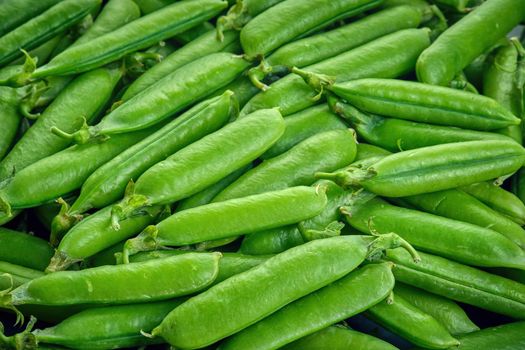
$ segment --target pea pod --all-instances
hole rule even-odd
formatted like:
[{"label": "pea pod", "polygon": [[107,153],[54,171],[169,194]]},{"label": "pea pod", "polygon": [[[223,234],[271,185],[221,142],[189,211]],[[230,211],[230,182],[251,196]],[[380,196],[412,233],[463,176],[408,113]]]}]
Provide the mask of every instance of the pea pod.
[{"label": "pea pod", "polygon": [[0,291],[1,291],[15,287],[15,288],[33,279],[44,276],[44,274],[42,271],[36,270],[26,267],[17,265],[4,261],[0,261]]},{"label": "pea pod", "polygon": [[[310,218],[322,212],[328,202],[323,189],[303,186],[296,186],[284,190],[268,192],[209,204],[175,213],[155,226],[147,229],[136,238],[127,241],[124,247],[124,262],[129,262],[129,255],[140,251],[153,250],[163,246],[181,246],[203,242],[209,240],[223,239],[242,234],[246,234],[291,224]],[[216,218],[221,218],[213,225],[208,224]]]},{"label": "pea pod", "polygon": [[432,45],[422,53],[418,60],[416,68],[418,79],[424,83],[436,85],[448,85],[461,70],[510,31],[522,20],[525,9],[525,3],[519,0],[488,0],[453,25],[434,41]]},{"label": "pea pod", "polygon": [[352,203],[343,209],[348,223],[360,231],[366,233],[371,233],[375,230],[382,232],[394,232],[398,234],[410,243],[422,250],[475,266],[498,267],[511,267],[525,270],[525,252],[516,244],[502,235],[490,229],[410,209],[403,208],[392,205],[378,198],[370,198],[370,193],[362,193],[355,196]]},{"label": "pea pod", "polygon": [[257,255],[276,254],[305,243],[305,241],[297,225],[290,225],[260,232],[258,232],[245,236],[238,251],[244,254]]},{"label": "pea pod", "polygon": [[47,242],[37,237],[31,235],[6,228],[0,227],[0,261],[3,261],[37,270],[44,270],[48,263],[53,253],[53,250]]},{"label": "pea pod", "polygon": [[[232,277],[216,285],[204,292],[190,299],[173,310],[151,333],[155,336],[161,336],[173,346],[185,348],[199,348],[213,343],[255,323],[289,303],[302,297],[342,277],[354,269],[367,257],[374,256],[381,250],[401,243],[396,235],[381,236],[377,240],[361,236],[342,236],[313,241],[288,250],[269,259],[260,265],[245,272]],[[262,304],[259,300],[266,300]]]},{"label": "pea pod", "polygon": [[2,2],[2,8],[0,12],[0,36],[2,36],[34,17],[40,14],[60,1],[61,0],[28,0],[24,1],[16,0],[11,0]]},{"label": "pea pod", "polygon": [[[429,45],[428,31],[424,29],[407,29],[390,34],[348,51],[305,68],[309,71],[328,75],[337,76],[338,81],[345,81],[367,77],[393,78],[407,73],[413,69],[414,63],[421,51]],[[270,89],[254,96],[244,107],[241,111],[241,116],[258,109],[279,106],[284,116],[294,113],[316,104],[313,99],[317,94],[298,76],[290,74],[271,85]]]},{"label": "pea pod", "polygon": [[344,320],[371,307],[387,297],[394,285],[394,278],[391,271],[393,265],[386,263],[381,264],[371,264],[354,271],[337,281],[287,305],[278,311],[249,327],[232,336],[218,347],[222,350],[239,349],[277,349],[298,339],[333,324]]},{"label": "pea pod", "polygon": [[243,74],[236,79],[231,83],[226,86],[226,88],[221,88],[212,95],[215,96],[221,94],[226,90],[230,90],[233,91],[238,100],[240,108],[244,107],[249,100],[260,91],[260,90],[253,85],[248,77]]},{"label": "pea pod", "polygon": [[523,333],[525,329],[525,322],[516,322],[488,328],[459,337],[461,343],[457,350],[487,350],[491,349],[506,350],[513,350],[525,346],[525,340],[523,336]]},{"label": "pea pod", "polygon": [[143,14],[148,14],[156,11],[177,1],[178,0],[133,0],[139,5],[140,9]]},{"label": "pea pod", "polygon": [[386,253],[386,258],[396,264],[393,270],[396,280],[427,291],[450,299],[479,307],[497,313],[520,319],[525,319],[525,285],[490,273],[433,255],[421,253],[421,262],[417,264],[412,263],[410,256],[399,250],[391,250]]},{"label": "pea pod", "polygon": [[[65,0],[58,3],[0,38],[0,65],[7,63],[18,57],[22,56],[21,48],[28,50],[32,49],[47,41],[64,30],[78,22],[100,4],[100,0]],[[43,4],[44,10],[46,5]]]},{"label": "pea pod", "polygon": [[[73,131],[82,126],[83,121],[91,122],[97,117],[99,112],[104,108],[112,95],[114,89],[121,77],[120,69],[109,69],[103,68],[81,75],[68,85],[15,145],[8,155],[0,163],[0,178],[6,178],[12,174],[18,172],[37,161],[52,155],[66,148],[70,142],[49,132],[51,127],[57,126],[67,131]],[[94,91],[98,91],[90,98],[85,98]]]},{"label": "pea pod", "polygon": [[[19,100],[19,95],[15,89],[8,87],[0,87],[0,103],[1,111],[2,127],[0,130],[0,162],[9,151],[17,133],[22,117],[17,107]],[[0,177],[1,180],[4,177]]]},{"label": "pea pod", "polygon": [[103,35],[95,39],[69,49],[54,57],[50,62],[34,71],[29,77],[34,78],[42,78],[52,75],[64,75],[83,72],[106,64],[121,58],[127,54],[151,46],[156,43],[192,27],[213,17],[226,7],[226,3],[221,0],[190,0],[173,4],[129,23],[109,33]]},{"label": "pea pod", "polygon": [[364,143],[358,143],[357,146],[357,152],[356,156],[355,161],[361,161],[367,159],[378,157],[386,156],[392,153],[377,146],[376,146]]},{"label": "pea pod", "polygon": [[295,341],[283,347],[283,350],[318,350],[327,347],[333,350],[344,350],[348,349],[361,350],[397,350],[398,348],[386,342],[372,336],[339,326],[331,326]]}]

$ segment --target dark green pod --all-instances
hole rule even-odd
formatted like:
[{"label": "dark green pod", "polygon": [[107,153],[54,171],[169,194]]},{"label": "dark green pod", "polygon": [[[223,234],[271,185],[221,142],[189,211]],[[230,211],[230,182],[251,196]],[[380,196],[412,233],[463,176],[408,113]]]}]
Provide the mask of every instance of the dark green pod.
[{"label": "dark green pod", "polygon": [[252,234],[245,236],[238,251],[244,254],[258,255],[273,254],[277,254],[294,247],[305,243],[302,235],[297,225],[291,225],[289,226],[281,227],[261,232],[256,232]]},{"label": "dark green pod", "polygon": [[49,244],[49,243],[40,238],[33,236],[29,234],[12,230],[6,228],[0,227],[0,261],[8,262],[14,264],[34,269],[43,271],[48,264],[50,259],[53,254],[53,250]]},{"label": "dark green pod", "polygon": [[40,15],[44,11],[61,1],[59,0],[9,0],[3,2],[0,12],[0,36],[2,36],[36,16]]}]

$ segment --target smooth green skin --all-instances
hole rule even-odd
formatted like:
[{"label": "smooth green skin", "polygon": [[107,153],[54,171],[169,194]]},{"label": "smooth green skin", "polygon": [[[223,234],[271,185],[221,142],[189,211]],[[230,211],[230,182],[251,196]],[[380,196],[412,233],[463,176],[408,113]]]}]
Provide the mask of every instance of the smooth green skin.
[{"label": "smooth green skin", "polygon": [[126,186],[130,180],[136,181],[145,171],[188,145],[221,128],[230,118],[235,105],[231,92],[227,92],[221,96],[202,102],[169,123],[162,128],[123,152],[99,168],[86,180],[82,186],[80,195],[68,211],[69,215],[83,213],[91,208],[102,208],[114,202],[123,197]]},{"label": "smooth green skin", "polygon": [[[178,212],[156,225],[157,231],[153,238],[154,249],[158,246],[179,246],[226,238],[243,234],[247,234],[277,227],[293,224],[320,214],[326,206],[327,202],[326,194],[318,188],[303,186],[297,186],[282,190],[269,192],[207,204],[202,206]],[[144,243],[148,245],[151,235],[146,231],[137,238],[140,243],[144,234]]]},{"label": "smooth green skin", "polygon": [[460,190],[461,190],[473,196],[496,211],[506,216],[518,224],[523,226],[525,223],[525,204],[516,196],[512,193],[491,182],[480,182],[461,187]]},{"label": "smooth green skin", "polygon": [[319,171],[331,171],[329,169],[336,169],[352,162],[356,153],[356,146],[353,131],[347,130],[334,130],[317,134],[299,143],[286,152],[274,158],[264,161],[256,167],[243,175],[236,181],[226,188],[214,198],[214,202],[275,190],[282,189],[293,186],[310,185],[315,181],[314,172]]},{"label": "smooth green skin", "polygon": [[67,86],[75,77],[73,74],[69,76],[58,76],[50,77],[46,79],[48,89],[42,92],[35,103],[34,107],[44,107],[49,105]]},{"label": "smooth green skin", "polygon": [[[430,43],[427,29],[408,29],[387,35],[334,57],[304,68],[311,72],[325,74],[337,77],[337,81],[341,82],[368,77],[385,78],[393,78],[404,75],[412,70],[418,56]],[[317,95],[302,79],[294,74],[290,74],[270,86],[268,90],[255,95],[244,107],[241,111],[241,116],[258,109],[279,106],[283,117],[317,104],[312,98]]]},{"label": "smooth green skin", "polygon": [[[19,48],[30,50],[37,47],[78,22],[87,15],[95,8],[100,5],[101,0],[64,0],[53,6],[44,12],[39,11],[37,16],[29,20],[12,31],[0,37],[0,65],[3,65],[23,55]],[[26,12],[25,7],[24,10],[15,12]]]},{"label": "smooth green skin", "polygon": [[177,69],[200,58],[213,53],[220,52],[231,52],[235,51],[234,44],[238,42],[238,33],[233,31],[224,32],[224,40],[221,42],[216,39],[216,34],[214,30],[210,30],[176,51],[148,70],[133,82],[127,89],[122,98],[123,102],[130,99]]},{"label": "smooth green skin", "polygon": [[190,299],[173,310],[152,333],[155,336],[160,336],[173,346],[190,349],[206,346],[237,332],[262,319],[289,303],[306,295],[342,277],[354,269],[366,258],[368,246],[372,241],[369,237],[357,236],[344,236],[313,241],[288,250],[269,259],[260,265],[226,280]]},{"label": "smooth green skin", "polygon": [[2,6],[0,12],[0,36],[2,36],[36,16],[40,15],[41,13],[61,1],[59,0],[7,0],[2,2]]},{"label": "smooth green skin", "polygon": [[301,233],[297,225],[292,225],[284,227],[280,227],[273,229],[255,233],[245,236],[238,251],[244,254],[256,255],[277,254],[294,247],[305,243]]},{"label": "smooth green skin", "polygon": [[497,313],[520,319],[525,319],[525,285],[506,278],[443,258],[421,252],[421,262],[415,264],[409,255],[399,249],[386,251],[386,259],[396,263],[393,270],[396,280],[427,291],[450,299],[479,307]]},{"label": "smooth green skin", "polygon": [[525,160],[525,149],[513,141],[485,140],[487,141],[471,141],[431,146],[418,149],[400,152],[386,157],[373,164],[367,171],[375,173],[373,177],[360,182],[364,188],[376,194],[388,197],[401,197],[454,188],[495,178],[511,173],[519,169]]},{"label": "smooth green skin", "polygon": [[366,112],[402,119],[432,124],[461,127],[476,130],[491,130],[519,124],[519,119],[493,99],[466,91],[446,87],[432,86],[416,82],[390,79],[380,79],[369,78],[333,84],[329,89],[352,105]]},{"label": "smooth green skin", "polygon": [[248,350],[253,349],[264,350],[277,349],[298,339],[336,323],[344,320],[373,306],[388,296],[394,286],[394,277],[391,270],[393,265],[386,263],[368,265],[351,273],[339,280],[302,298],[291,303],[262,320],[232,336],[219,346],[219,350],[244,349]]},{"label": "smooth green skin", "polygon": [[[65,88],[26,132],[0,164],[0,179],[7,178],[12,174],[16,173],[40,160],[52,155],[67,148],[71,141],[58,136],[50,132],[51,127],[55,126],[67,132],[75,131],[84,124],[84,118],[88,123],[92,122],[106,105],[122,75],[119,69],[113,69],[101,68],[84,74],[78,77]],[[93,94],[94,90],[98,93]]]},{"label": "smooth green skin", "polygon": [[0,290],[2,291],[17,287],[33,279],[46,275],[41,271],[17,265],[4,261],[0,261]]},{"label": "smooth green skin", "polygon": [[488,49],[520,23],[524,16],[525,10],[525,3],[520,0],[488,0],[454,24],[435,40],[431,46],[420,55],[416,67],[418,80],[428,84],[437,85],[448,85],[458,73],[477,57]]},{"label": "smooth green skin", "polygon": [[347,129],[347,125],[328,109],[328,105],[321,105],[312,107],[286,117],[285,122],[286,127],[283,135],[272,147],[261,156],[262,159],[267,159],[275,157],[287,151],[300,142],[316,134],[332,130],[343,129]]},{"label": "smooth green skin", "polygon": [[143,14],[148,14],[154,12],[179,0],[133,0],[139,5],[140,9]]},{"label": "smooth green skin", "polygon": [[362,112],[352,106],[338,101],[335,105],[334,110],[344,118],[350,120],[351,124],[356,130],[359,136],[368,143],[381,147],[390,151],[395,152],[436,145],[457,142],[483,140],[510,140],[509,137],[491,132],[471,130],[448,126],[442,126],[391,118],[387,118],[377,115]]},{"label": "smooth green skin", "polygon": [[386,301],[381,302],[367,310],[366,315],[376,322],[414,344],[430,349],[445,349],[450,347],[459,345],[459,341],[452,336],[445,327],[429,314],[410,303],[400,296],[395,293],[393,302],[390,304]]},{"label": "smooth green skin", "polygon": [[120,153],[154,132],[157,128],[152,128],[140,131],[116,136],[103,143],[91,143],[83,145],[75,145],[34,163],[18,172],[0,191],[0,196],[10,204],[13,209],[34,207],[55,199],[79,188],[88,177],[99,167]]},{"label": "smooth green skin", "polygon": [[218,273],[218,264],[221,254],[216,253],[190,253],[183,255],[137,263],[112,266],[104,266],[77,271],[59,271],[31,281],[13,290],[0,301],[3,306],[27,304],[48,305],[103,304],[123,304],[170,299],[179,296],[192,294],[201,290],[213,282]]},{"label": "smooth green skin", "polygon": [[390,155],[392,153],[388,151],[381,148],[377,146],[371,145],[364,143],[358,143],[357,146],[357,152],[356,157],[354,161],[361,161],[367,159],[384,156]]},{"label": "smooth green skin", "polygon": [[521,247],[525,249],[525,231],[521,226],[505,216],[494,210],[476,198],[460,190],[454,189],[411,196],[402,198],[402,200],[419,209],[437,215],[461,221],[467,222],[496,231],[508,238]]},{"label": "smooth green skin", "polygon": [[4,227],[0,227],[0,261],[3,261],[33,269],[43,271],[48,264],[50,259],[53,254],[53,250],[49,244],[49,243],[40,238],[33,236],[29,234],[12,230]]},{"label": "smooth green skin", "polygon": [[140,16],[140,10],[136,3],[132,0],[109,0],[103,7],[101,12],[97,16],[93,24],[80,38],[75,41],[71,47],[77,46],[97,38],[107,33],[109,33],[139,18]]},{"label": "smooth green skin", "polygon": [[197,193],[180,201],[177,207],[177,211],[180,211],[196,207],[210,203],[217,194],[221,192],[225,188],[235,181],[248,170],[252,169],[252,164],[249,164],[246,166],[238,169],[233,172],[217,182],[216,183]]},{"label": "smooth green skin", "polygon": [[491,349],[506,350],[512,350],[521,348],[525,346],[525,340],[523,335],[525,331],[525,322],[516,322],[495,327],[487,328],[477,332],[462,336],[460,338],[461,345],[456,349],[461,350],[487,350]]},{"label": "smooth green skin", "polygon": [[220,0],[189,0],[179,2],[133,21],[121,27],[85,43],[68,49],[52,59],[49,63],[39,68],[32,74],[32,78],[41,78],[52,75],[67,75],[87,71],[119,59],[128,54],[153,45],[160,41],[167,39],[215,16],[226,7],[227,3]]},{"label": "smooth green skin", "polygon": [[[0,117],[2,121],[2,128],[0,128],[0,160],[2,160],[9,151],[12,144],[17,134],[22,117],[18,109],[18,105],[20,101],[20,97],[18,93],[15,89],[8,87],[0,87],[0,107],[1,111]],[[4,179],[1,175],[0,179]]]},{"label": "smooth green skin", "polygon": [[[244,26],[240,34],[240,39],[243,50],[248,59],[253,59],[259,56],[263,56],[292,40],[324,27],[338,20],[356,15],[380,5],[382,0],[335,0],[328,2],[321,0],[288,0],[277,4],[255,17]],[[290,22],[290,18],[297,19]]]},{"label": "smooth green skin", "polygon": [[384,341],[367,334],[362,333],[336,325],[337,326],[331,326],[300,339],[283,347],[282,350],[322,350],[328,348],[332,350],[346,350],[350,349],[355,350],[398,350],[398,348]]},{"label": "smooth green skin", "polygon": [[452,300],[430,293],[418,288],[415,288],[405,284],[397,282],[394,288],[395,301],[397,301],[398,297],[402,297],[406,301],[422,311],[430,315],[442,324],[447,330],[452,335],[464,334],[478,331],[479,327],[470,320],[464,310]]},{"label": "smooth green skin", "polygon": [[372,228],[381,233],[394,232],[416,247],[422,250],[468,264],[476,266],[491,267],[511,267],[525,270],[525,252],[512,241],[495,231],[468,223],[451,219],[411,209],[394,206],[378,198],[374,198],[369,201],[357,199],[346,209],[351,213],[345,216],[348,223],[363,233],[370,233]]}]

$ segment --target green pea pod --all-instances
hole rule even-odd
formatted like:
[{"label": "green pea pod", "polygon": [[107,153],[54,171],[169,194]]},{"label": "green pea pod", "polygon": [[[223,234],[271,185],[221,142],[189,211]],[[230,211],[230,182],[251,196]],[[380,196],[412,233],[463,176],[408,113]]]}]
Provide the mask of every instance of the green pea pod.
[{"label": "green pea pod", "polygon": [[236,79],[231,83],[226,86],[225,88],[221,88],[212,95],[214,96],[222,94],[225,90],[229,90],[233,91],[238,100],[240,108],[243,108],[250,99],[257,94],[260,90],[252,84],[249,78],[243,74]]},{"label": "green pea pod", "polygon": [[365,143],[358,143],[357,146],[357,152],[356,156],[355,161],[361,161],[367,159],[378,157],[383,157],[391,154],[392,153],[388,151],[376,146],[367,144]]},{"label": "green pea pod", "polygon": [[234,335],[220,345],[219,350],[244,349],[257,349],[262,350],[277,349],[298,339],[333,324],[344,320],[371,307],[387,297],[394,285],[394,277],[391,270],[393,264],[384,263],[368,265],[350,273],[341,279],[298,300],[291,303],[260,321]]},{"label": "green pea pod", "polygon": [[276,254],[305,243],[302,235],[297,225],[290,225],[260,232],[258,232],[245,236],[238,251],[244,254],[257,255]]},{"label": "green pea pod", "polygon": [[453,335],[464,334],[478,331],[479,327],[470,320],[465,312],[461,307],[451,300],[425,291],[421,289],[412,287],[402,283],[396,283],[394,290],[396,302],[399,296],[422,311],[432,316],[437,320]]},{"label": "green pea pod", "polygon": [[421,253],[421,262],[414,264],[409,255],[400,250],[391,250],[386,253],[387,260],[394,262],[395,266],[393,270],[396,280],[427,291],[450,299],[479,307],[497,313],[520,319],[525,319],[525,285],[490,273],[433,255]]},{"label": "green pea pod", "polygon": [[447,85],[471,62],[514,28],[522,20],[525,9],[525,3],[520,0],[488,0],[453,25],[435,40],[433,44],[420,55],[416,68],[418,79],[424,83],[436,85]]},{"label": "green pea pod", "polygon": [[[334,76],[341,82],[365,77],[392,78],[406,74],[412,70],[416,60],[422,50],[430,44],[427,29],[407,29],[387,35],[334,57],[325,60],[305,68],[309,71]],[[286,116],[316,104],[317,99],[313,99],[317,94],[298,76],[290,74],[271,85],[270,89],[254,96],[244,107],[241,111],[241,116],[258,109],[279,106],[282,114]]]},{"label": "green pea pod", "polygon": [[279,112],[275,108],[256,112],[249,117],[236,121],[180,150],[163,161],[150,168],[142,174],[121,202],[113,207],[113,226],[118,229],[118,222],[137,210],[146,206],[173,203],[179,200],[190,196],[208,187],[232,172],[250,163],[272,145],[284,133],[284,122]]},{"label": "green pea pod", "polygon": [[250,77],[256,86],[264,90],[268,87],[260,82],[267,73],[274,72],[287,72],[293,67],[304,67],[335,56],[388,34],[404,29],[418,27],[422,18],[421,12],[417,7],[409,6],[398,6],[377,12],[344,26],[325,32],[294,41],[279,48],[261,63],[259,67],[250,69]]},{"label": "green pea pod", "polygon": [[[42,159],[52,155],[66,148],[71,142],[50,132],[51,126],[59,127],[69,132],[77,129],[87,122],[92,122],[106,105],[112,95],[113,91],[121,77],[121,71],[117,69],[110,69],[102,68],[81,75],[68,85],[15,145],[8,155],[0,163],[0,179],[8,178],[12,173],[17,173],[26,167]],[[97,91],[96,95],[91,93]],[[91,95],[90,99],[85,97]]]},{"label": "green pea pod", "polygon": [[460,13],[465,13],[470,11],[469,4],[473,1],[469,0],[435,0],[435,2],[438,6],[442,6],[446,8],[446,9],[450,9]]},{"label": "green pea pod", "polygon": [[139,5],[140,9],[143,14],[148,14],[154,12],[175,2],[179,0],[133,0]]},{"label": "green pea pod", "polygon": [[525,346],[525,339],[523,335],[525,328],[525,322],[516,322],[488,328],[462,336],[460,338],[461,345],[456,349],[461,350],[487,350],[491,349],[508,350],[518,349]]},{"label": "green pea pod", "polygon": [[[124,247],[124,262],[129,263],[129,256],[140,251],[152,250],[166,246],[181,246],[203,242],[209,240],[223,239],[242,234],[246,234],[282,226],[293,224],[320,214],[327,204],[327,198],[323,189],[303,186],[297,186],[286,189],[248,196],[209,204],[175,213],[158,224],[145,230],[137,238],[127,241]],[[213,225],[209,225],[215,218],[222,218]]]},{"label": "green pea pod", "polygon": [[70,75],[72,76],[60,76],[50,77],[46,79],[46,89],[39,94],[36,100],[33,105],[29,106],[28,110],[32,110],[34,108],[43,108],[49,105],[67,86],[76,76]]},{"label": "green pea pod", "polygon": [[5,289],[15,288],[31,280],[45,275],[42,271],[36,270],[26,267],[17,265],[4,261],[0,261],[0,291],[7,290]]},{"label": "green pea pod", "polygon": [[[340,0],[327,2],[322,0],[288,0],[277,4],[255,17],[244,26],[240,34],[240,41],[247,59],[254,59],[265,55],[292,40],[327,26],[335,21],[356,15],[380,5],[381,0]],[[290,21],[290,18],[301,17],[301,21]]]},{"label": "green pea pod", "polygon": [[53,254],[53,250],[47,242],[37,237],[31,235],[6,228],[0,227],[0,261],[3,261],[37,270],[44,270]]},{"label": "green pea pod", "polygon": [[366,233],[373,233],[375,229],[381,232],[394,232],[398,234],[410,243],[422,250],[468,264],[477,266],[494,267],[511,267],[525,270],[525,252],[512,241],[495,231],[468,223],[450,219],[431,214],[392,205],[378,198],[370,198],[371,193],[362,193],[356,196],[351,204],[343,209],[348,223],[360,231]]},{"label": "green pea pod", "polygon": [[[18,131],[22,116],[17,107],[20,100],[19,95],[15,89],[7,87],[0,87],[0,109],[1,107],[0,117],[2,121],[2,128],[0,128],[0,163],[9,151]],[[4,179],[1,175],[0,179]]]},{"label": "green pea pod", "polygon": [[321,105],[306,109],[285,118],[285,123],[286,127],[283,136],[268,150],[260,158],[267,159],[275,157],[287,151],[300,142],[316,134],[327,131],[347,128],[346,124],[330,111],[326,105]]},{"label": "green pea pod", "polygon": [[179,68],[197,59],[213,53],[224,51],[225,52],[235,52],[238,40],[238,33],[231,31],[225,32],[225,39],[221,42],[217,41],[213,30],[210,30],[168,56],[158,64],[148,70],[130,85],[122,97],[122,101],[127,101],[158,81]]},{"label": "green pea pod", "polygon": [[[38,15],[15,29],[0,37],[0,65],[3,65],[23,55],[19,48],[29,50],[35,48],[78,22],[100,4],[100,0],[64,0],[51,7],[42,13],[41,12],[49,1],[42,2],[44,6],[39,10]],[[21,13],[27,10],[25,8]]]},{"label": "green pea pod", "polygon": [[190,299],[173,310],[152,333],[155,336],[160,336],[174,346],[184,348],[197,348],[206,346],[235,333],[255,323],[286,305],[339,279],[353,270],[368,257],[375,256],[384,249],[403,244],[396,235],[383,235],[375,240],[369,237],[359,236],[342,236],[313,241],[288,250],[269,259],[260,265],[226,280]]},{"label": "green pea pod", "polygon": [[491,182],[480,182],[461,187],[461,190],[473,196],[493,209],[509,218],[520,225],[525,225],[525,204],[520,199],[510,192]]},{"label": "green pea pod", "polygon": [[335,112],[351,122],[352,126],[355,127],[360,137],[369,143],[394,152],[448,143],[467,141],[484,140],[510,140],[509,137],[495,133],[457,128],[458,127],[441,126],[415,122],[392,118],[387,118],[377,115],[363,112],[352,106],[342,102],[336,102],[332,108]]},{"label": "green pea pod", "polygon": [[0,11],[0,36],[2,36],[36,16],[40,15],[41,13],[61,1],[59,0],[10,0],[2,2],[2,7]]},{"label": "green pea pod", "polygon": [[[66,33],[60,33],[54,37],[37,47],[29,51],[28,54],[31,58],[33,60],[40,64],[45,64],[52,56],[54,51],[60,44],[64,40]],[[24,62],[30,58],[27,57],[21,57],[9,63],[9,66],[2,68],[0,73],[2,76],[1,80],[11,77],[14,73],[3,75],[4,72],[17,66],[19,68],[23,68]],[[18,72],[23,71],[23,70],[18,70]]]},{"label": "green pea pod", "polygon": [[83,44],[70,48],[54,58],[44,66],[40,67],[31,74],[30,78],[41,78],[53,75],[65,75],[87,71],[119,59],[132,52],[149,47],[160,41],[169,38],[213,17],[226,7],[227,3],[220,0],[189,0],[176,3],[131,22],[111,32],[98,37]]},{"label": "green pea pod", "polygon": [[396,347],[386,342],[375,337],[336,325],[337,326],[331,326],[295,341],[283,347],[282,350],[319,350],[325,348],[329,348],[333,350],[345,350],[349,349],[358,350],[399,350]]}]

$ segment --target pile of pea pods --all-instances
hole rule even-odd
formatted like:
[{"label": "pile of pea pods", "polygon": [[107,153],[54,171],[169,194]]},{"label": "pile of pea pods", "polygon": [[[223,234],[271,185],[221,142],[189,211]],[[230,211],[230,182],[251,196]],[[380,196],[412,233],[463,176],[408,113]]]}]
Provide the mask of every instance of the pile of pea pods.
[{"label": "pile of pea pods", "polygon": [[525,152],[523,136],[525,69],[525,0],[0,0],[0,350],[65,349],[371,350],[416,349],[483,350],[525,350]]}]

